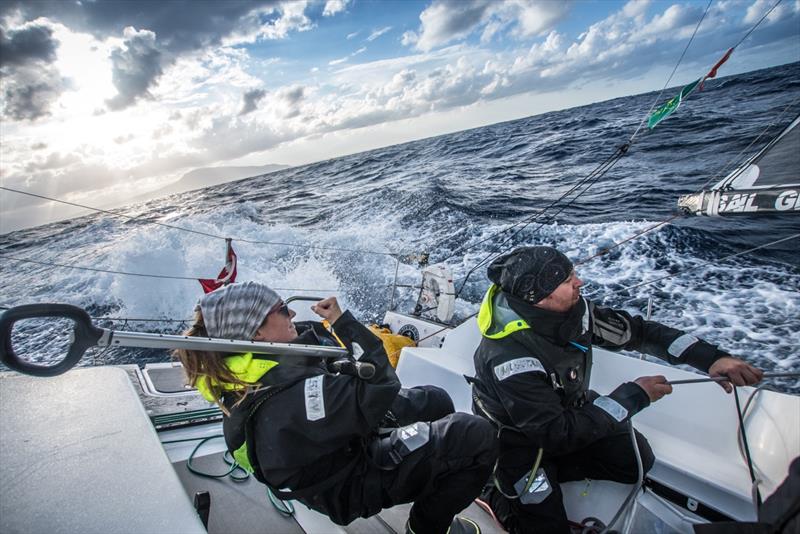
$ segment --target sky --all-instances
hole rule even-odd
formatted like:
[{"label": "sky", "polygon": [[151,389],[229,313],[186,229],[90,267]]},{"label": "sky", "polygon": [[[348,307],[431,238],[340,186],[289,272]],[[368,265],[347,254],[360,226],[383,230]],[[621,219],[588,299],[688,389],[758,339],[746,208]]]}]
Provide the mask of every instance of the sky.
[{"label": "sky", "polygon": [[[0,4],[0,185],[95,207],[125,204],[125,200],[168,185],[195,168],[238,165],[303,164],[388,145],[663,88],[709,1],[616,0],[297,0],[207,1],[3,0]],[[678,86],[700,77],[774,6],[777,0],[714,0],[670,84]],[[718,74],[724,76],[800,60],[800,0],[783,0],[739,47]],[[89,212],[0,189],[0,234]]]}]

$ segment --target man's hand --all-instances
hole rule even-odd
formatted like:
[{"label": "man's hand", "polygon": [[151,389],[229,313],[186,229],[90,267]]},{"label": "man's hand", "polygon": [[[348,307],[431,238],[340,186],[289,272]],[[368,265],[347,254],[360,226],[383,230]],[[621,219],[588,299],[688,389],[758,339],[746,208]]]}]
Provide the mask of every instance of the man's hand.
[{"label": "man's hand", "polygon": [[666,378],[662,375],[655,376],[646,376],[637,378],[634,382],[642,388],[647,394],[651,403],[656,401],[668,394],[672,393],[673,388],[668,382]]},{"label": "man's hand", "polygon": [[329,298],[322,300],[311,306],[311,310],[318,315],[333,325],[343,313],[339,306],[336,297],[329,297]]},{"label": "man's hand", "polygon": [[732,383],[737,386],[752,385],[756,384],[761,381],[764,372],[737,358],[731,357],[721,357],[713,363],[709,370],[709,377],[717,377],[724,376],[731,380],[718,382],[725,390],[727,393],[731,393],[733,389]]}]

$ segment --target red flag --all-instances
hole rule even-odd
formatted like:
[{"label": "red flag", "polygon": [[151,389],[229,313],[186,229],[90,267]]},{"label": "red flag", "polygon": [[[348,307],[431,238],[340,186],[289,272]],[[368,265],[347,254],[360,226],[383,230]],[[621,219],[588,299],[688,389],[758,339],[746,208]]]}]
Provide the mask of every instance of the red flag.
[{"label": "red flag", "polygon": [[706,74],[701,83],[699,89],[702,90],[704,81],[709,78],[715,78],[717,74],[717,70],[727,61],[733,52],[735,48],[729,48],[722,58],[714,65],[710,71]]},{"label": "red flag", "polygon": [[226,255],[226,264],[222,269],[216,279],[198,279],[205,293],[209,293],[229,283],[235,282],[237,271],[237,258],[231,244],[231,239],[226,239],[227,250]]}]

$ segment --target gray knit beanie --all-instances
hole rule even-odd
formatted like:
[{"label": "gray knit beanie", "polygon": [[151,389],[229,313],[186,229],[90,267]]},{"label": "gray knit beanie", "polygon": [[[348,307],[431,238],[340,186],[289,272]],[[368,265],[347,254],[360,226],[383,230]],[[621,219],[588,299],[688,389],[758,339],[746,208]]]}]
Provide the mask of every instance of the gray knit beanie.
[{"label": "gray knit beanie", "polygon": [[521,247],[493,261],[489,266],[487,272],[488,278],[505,292],[527,301],[531,304],[535,304],[548,296],[562,283],[568,279],[573,270],[573,264],[565,255],[553,247],[545,246],[536,246],[532,247]]},{"label": "gray knit beanie", "polygon": [[203,296],[195,309],[200,308],[208,335],[215,338],[251,340],[271,309],[281,300],[280,296],[266,285],[254,282],[246,282],[229,284]]}]

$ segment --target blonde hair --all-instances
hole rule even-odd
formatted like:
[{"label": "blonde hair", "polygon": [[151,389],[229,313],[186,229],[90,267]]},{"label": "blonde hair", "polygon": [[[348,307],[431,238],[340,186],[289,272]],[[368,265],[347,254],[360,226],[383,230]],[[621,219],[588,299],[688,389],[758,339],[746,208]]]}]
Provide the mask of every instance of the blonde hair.
[{"label": "blonde hair", "polygon": [[[226,354],[217,352],[176,349],[172,355],[182,363],[189,384],[193,387],[197,387],[198,383],[202,383],[213,395],[219,407],[227,415],[231,414],[222,401],[223,392],[232,392],[237,399],[234,406],[238,406],[248,394],[251,384],[243,381],[234,374],[226,365],[224,359]],[[200,337],[210,337],[207,332],[201,311],[198,309],[195,313],[194,322],[189,329],[183,332],[183,336]],[[230,384],[236,386],[241,386],[234,389],[225,389],[222,384]]]}]

